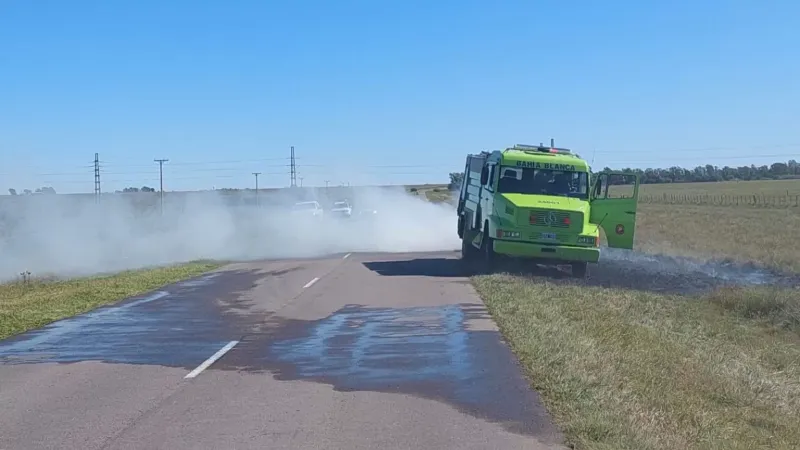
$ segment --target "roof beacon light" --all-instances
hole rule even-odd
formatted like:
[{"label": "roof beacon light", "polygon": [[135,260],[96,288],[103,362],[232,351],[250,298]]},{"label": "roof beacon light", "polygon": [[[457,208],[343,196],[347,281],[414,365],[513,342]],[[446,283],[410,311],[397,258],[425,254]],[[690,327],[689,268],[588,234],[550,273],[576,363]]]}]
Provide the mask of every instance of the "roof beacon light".
[{"label": "roof beacon light", "polygon": [[514,149],[521,150],[527,152],[533,152],[533,151],[545,153],[560,154],[571,154],[571,150],[564,148],[560,148],[541,146],[536,146],[521,144],[514,145]]}]

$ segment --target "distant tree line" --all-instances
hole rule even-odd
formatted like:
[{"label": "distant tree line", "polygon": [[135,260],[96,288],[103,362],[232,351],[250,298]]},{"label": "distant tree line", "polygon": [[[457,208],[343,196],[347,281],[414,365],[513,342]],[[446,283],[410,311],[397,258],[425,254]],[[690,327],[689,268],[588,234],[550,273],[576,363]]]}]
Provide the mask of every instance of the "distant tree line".
[{"label": "distant tree line", "polygon": [[[676,166],[664,169],[660,168],[634,169],[630,168],[616,169],[606,167],[599,173],[608,172],[619,172],[631,174],[638,174],[642,184],[649,184],[732,181],[773,180],[800,177],[800,165],[795,159],[787,162],[777,162],[770,165],[755,166],[755,165],[735,167],[726,166],[721,167],[710,164],[689,169]],[[460,186],[464,176],[464,172],[454,172],[449,174],[450,182],[449,187],[452,189]]]},{"label": "distant tree line", "polygon": [[[47,194],[56,194],[55,188],[45,186],[38,188],[33,191],[29,189],[24,189],[22,195]],[[15,188],[9,188],[8,191],[10,195],[15,196],[19,195]]]},{"label": "distant tree line", "polygon": [[153,192],[157,191],[154,188],[146,186],[144,186],[140,188],[132,187],[127,187],[120,191],[118,190],[114,192],[116,193],[127,193],[148,192]]},{"label": "distant tree line", "polygon": [[452,190],[454,189],[458,189],[460,187],[464,177],[464,172],[455,172],[449,174],[450,180],[450,184],[449,182],[448,188]]},{"label": "distant tree line", "polygon": [[600,172],[620,172],[634,174],[639,174],[641,183],[647,184],[734,181],[773,180],[800,177],[800,165],[795,159],[787,162],[777,162],[770,165],[755,166],[755,165],[735,167],[726,166],[722,167],[711,165],[700,166],[690,169],[674,166],[667,169],[648,168],[644,169],[637,169],[625,168],[621,170],[606,167]]},{"label": "distant tree line", "polygon": [[[51,187],[46,186],[38,188],[33,191],[29,189],[24,189],[22,195],[45,194],[55,194],[57,193],[55,189]],[[154,192],[156,191],[153,187],[144,186],[140,188],[132,187],[127,187],[120,191],[120,190],[115,191],[115,193],[124,193],[147,192]],[[8,191],[10,195],[15,196],[20,195],[15,188],[9,188]]]}]

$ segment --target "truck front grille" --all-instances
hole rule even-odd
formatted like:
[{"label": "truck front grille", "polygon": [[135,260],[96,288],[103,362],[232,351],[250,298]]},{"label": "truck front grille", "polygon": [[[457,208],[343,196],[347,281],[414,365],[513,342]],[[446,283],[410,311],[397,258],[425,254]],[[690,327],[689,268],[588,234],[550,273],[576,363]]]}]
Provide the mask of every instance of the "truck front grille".
[{"label": "truck front grille", "polygon": [[[568,229],[575,222],[575,218],[569,212],[553,210],[531,210],[529,214],[529,224],[535,226],[558,228]],[[569,218],[568,222],[564,221]]]}]

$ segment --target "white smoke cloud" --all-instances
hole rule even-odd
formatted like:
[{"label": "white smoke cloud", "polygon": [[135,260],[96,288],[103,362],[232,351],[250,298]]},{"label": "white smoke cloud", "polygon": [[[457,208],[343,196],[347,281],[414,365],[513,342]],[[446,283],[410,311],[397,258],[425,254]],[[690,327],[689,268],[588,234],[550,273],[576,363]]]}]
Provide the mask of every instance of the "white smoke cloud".
[{"label": "white smoke cloud", "polygon": [[[357,188],[327,197],[324,189],[259,193],[260,208],[253,206],[253,191],[230,196],[219,191],[165,194],[164,216],[160,215],[158,193],[105,195],[97,205],[92,196],[49,195],[0,197],[0,281],[8,281],[27,269],[35,275],[80,276],[201,259],[243,260],[323,256],[331,253],[360,251],[397,252],[455,250],[461,246],[456,231],[456,215],[451,205],[431,203],[405,192],[403,188]],[[317,199],[327,209],[321,220],[304,214],[290,214],[291,205],[296,201]],[[345,196],[355,208],[351,219],[335,219],[328,214],[327,206]],[[249,199],[250,204],[242,204],[242,199]]]}]

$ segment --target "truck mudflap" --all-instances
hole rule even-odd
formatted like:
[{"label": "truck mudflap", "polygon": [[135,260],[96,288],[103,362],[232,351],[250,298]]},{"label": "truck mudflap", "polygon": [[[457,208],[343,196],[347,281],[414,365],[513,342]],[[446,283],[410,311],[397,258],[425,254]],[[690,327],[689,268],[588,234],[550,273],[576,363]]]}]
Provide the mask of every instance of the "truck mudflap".
[{"label": "truck mudflap", "polygon": [[599,261],[600,253],[600,249],[596,247],[587,247],[556,245],[539,244],[529,242],[494,239],[493,244],[495,253],[506,256],[512,257],[527,258],[543,260],[567,262],[586,262],[595,263]]}]

